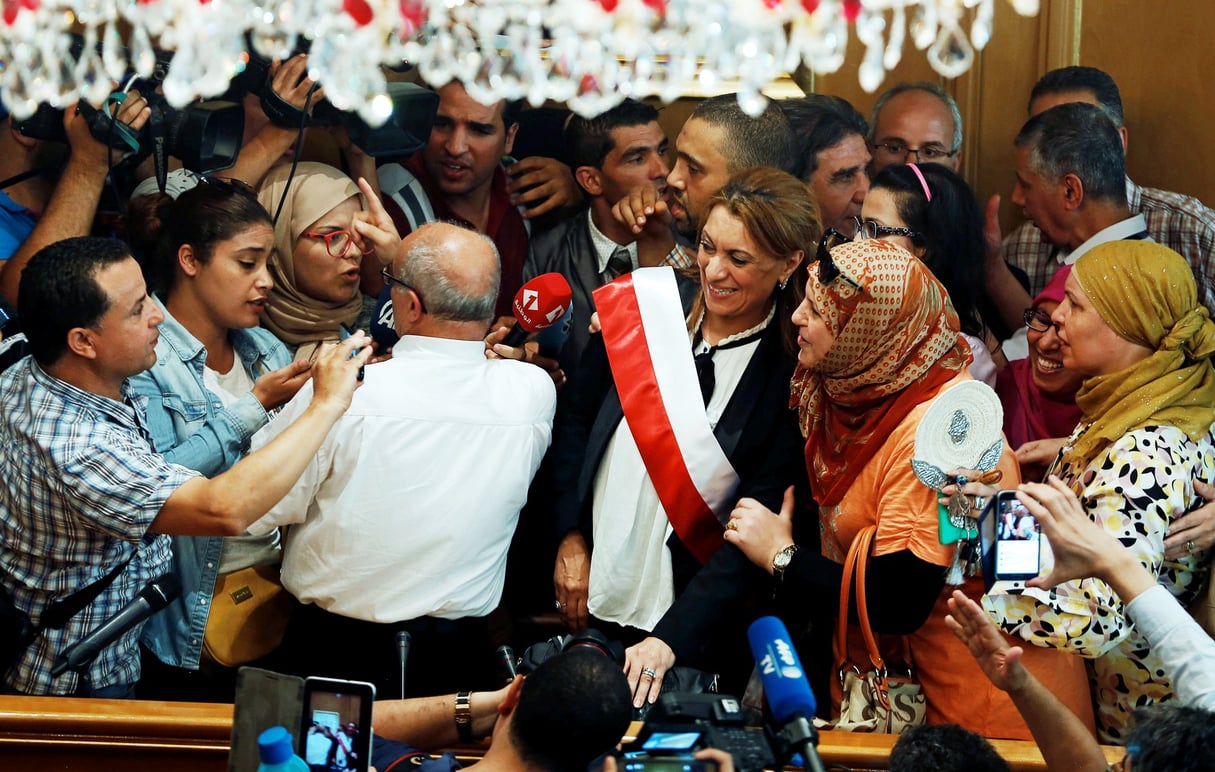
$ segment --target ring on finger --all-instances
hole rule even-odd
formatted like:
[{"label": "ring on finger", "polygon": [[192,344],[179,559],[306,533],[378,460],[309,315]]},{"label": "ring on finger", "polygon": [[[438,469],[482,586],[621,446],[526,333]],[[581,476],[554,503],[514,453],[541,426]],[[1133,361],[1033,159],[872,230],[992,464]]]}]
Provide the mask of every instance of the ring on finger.
[{"label": "ring on finger", "polygon": [[652,679],[656,678],[656,670],[653,668],[647,667],[643,669],[641,674]]},{"label": "ring on finger", "polygon": [[1197,546],[1194,540],[1188,540],[1185,544],[1186,549],[1188,553],[1195,553]]},{"label": "ring on finger", "polygon": [[557,600],[553,603],[555,603],[555,609],[559,612],[563,610],[564,606],[564,605],[561,601]]},{"label": "ring on finger", "polygon": [[736,531],[738,527],[737,520],[732,518],[728,522],[726,526],[727,530],[731,530]]}]

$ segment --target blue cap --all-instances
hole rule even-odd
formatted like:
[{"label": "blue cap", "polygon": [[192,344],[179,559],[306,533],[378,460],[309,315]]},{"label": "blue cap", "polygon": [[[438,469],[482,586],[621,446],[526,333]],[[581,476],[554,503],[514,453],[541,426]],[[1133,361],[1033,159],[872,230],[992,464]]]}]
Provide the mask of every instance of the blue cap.
[{"label": "blue cap", "polygon": [[269,765],[281,764],[291,758],[294,754],[292,734],[284,727],[276,726],[263,731],[258,738],[259,752],[261,763]]}]

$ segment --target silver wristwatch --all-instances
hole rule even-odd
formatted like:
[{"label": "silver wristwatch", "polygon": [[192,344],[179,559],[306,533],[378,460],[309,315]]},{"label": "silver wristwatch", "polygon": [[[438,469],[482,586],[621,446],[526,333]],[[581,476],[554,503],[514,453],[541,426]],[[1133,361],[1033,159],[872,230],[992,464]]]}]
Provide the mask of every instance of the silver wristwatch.
[{"label": "silver wristwatch", "polygon": [[783,581],[784,574],[790,563],[793,556],[800,548],[798,544],[791,544],[775,554],[772,561],[772,572],[777,581]]}]

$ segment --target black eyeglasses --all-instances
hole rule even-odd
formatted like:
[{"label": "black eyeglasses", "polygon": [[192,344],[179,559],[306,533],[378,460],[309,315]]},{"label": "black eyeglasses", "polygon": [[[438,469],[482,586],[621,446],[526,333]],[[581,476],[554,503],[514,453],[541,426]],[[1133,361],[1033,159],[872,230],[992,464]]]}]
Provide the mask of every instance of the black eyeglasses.
[{"label": "black eyeglasses", "polygon": [[834,228],[828,228],[820,241],[817,252],[818,277],[821,284],[826,285],[841,277],[849,284],[858,291],[862,289],[861,285],[845,274],[835,263],[831,255],[831,249],[853,240]]},{"label": "black eyeglasses", "polygon": [[899,142],[890,141],[881,143],[875,143],[870,146],[873,150],[889,157],[905,160],[909,155],[916,155],[916,162],[939,162],[957,155],[958,149],[946,150],[944,146],[932,144],[916,148],[912,148]]},{"label": "black eyeglasses", "polygon": [[423,299],[419,291],[415,288],[393,275],[387,268],[382,268],[381,274],[385,281],[390,284],[394,284],[398,285],[404,289],[413,292],[417,298],[420,309],[423,313],[428,313]]},{"label": "black eyeglasses", "polygon": [[1023,321],[1028,329],[1044,333],[1050,330],[1056,324],[1051,320],[1051,315],[1041,308],[1028,308],[1023,313]]},{"label": "black eyeglasses", "polygon": [[913,230],[902,227],[884,226],[871,219],[863,220],[857,216],[852,218],[854,223],[858,240],[879,239],[888,236],[903,236],[914,240],[921,238],[921,234]]}]

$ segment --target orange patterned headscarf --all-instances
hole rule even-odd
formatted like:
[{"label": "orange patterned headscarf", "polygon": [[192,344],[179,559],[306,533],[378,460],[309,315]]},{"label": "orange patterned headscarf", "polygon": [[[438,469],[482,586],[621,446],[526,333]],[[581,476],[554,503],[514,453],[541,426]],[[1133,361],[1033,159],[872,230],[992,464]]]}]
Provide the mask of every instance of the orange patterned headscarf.
[{"label": "orange patterned headscarf", "polygon": [[817,263],[811,265],[808,297],[835,337],[830,350],[813,369],[799,367],[791,380],[791,406],[797,406],[803,435],[807,438],[806,459],[815,497],[821,505],[837,504],[853,480],[894,428],[916,406],[968,366],[972,358],[967,343],[960,337],[958,317],[944,289],[924,264],[899,246],[875,239],[836,246],[829,254],[842,275],[825,285],[820,281]]}]

